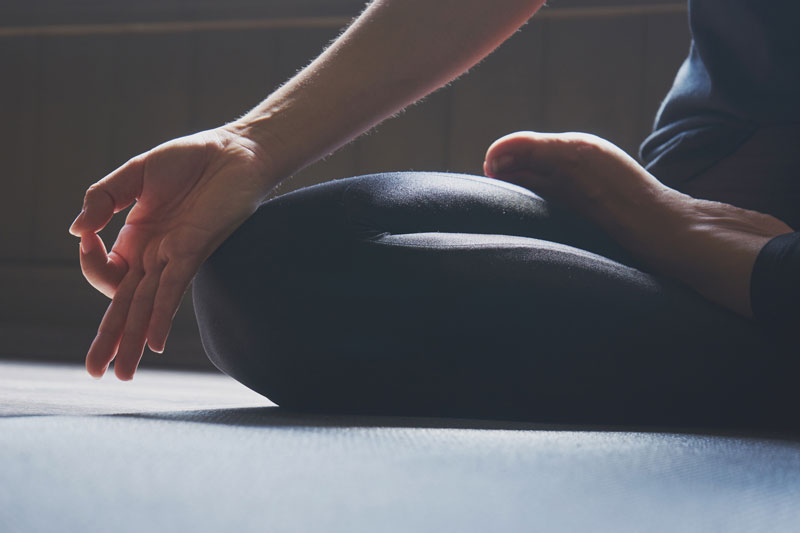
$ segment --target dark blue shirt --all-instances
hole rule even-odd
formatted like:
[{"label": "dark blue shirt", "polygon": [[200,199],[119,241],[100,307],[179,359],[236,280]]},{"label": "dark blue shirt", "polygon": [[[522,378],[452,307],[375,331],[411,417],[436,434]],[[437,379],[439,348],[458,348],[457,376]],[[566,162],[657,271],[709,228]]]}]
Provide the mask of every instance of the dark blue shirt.
[{"label": "dark blue shirt", "polygon": [[689,0],[689,21],[692,37],[690,52],[677,74],[673,86],[658,112],[653,132],[644,142],[641,149],[642,160],[664,181],[671,181],[670,171],[680,166],[679,174],[696,174],[732,152],[761,125],[800,122],[800,0]]}]

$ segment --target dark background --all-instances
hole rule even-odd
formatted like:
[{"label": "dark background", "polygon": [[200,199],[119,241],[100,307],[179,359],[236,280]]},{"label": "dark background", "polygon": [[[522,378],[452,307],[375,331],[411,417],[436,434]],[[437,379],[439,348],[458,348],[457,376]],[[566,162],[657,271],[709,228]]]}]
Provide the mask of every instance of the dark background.
[{"label": "dark background", "polygon": [[[218,125],[241,115],[315,56],[365,4],[358,0],[172,0],[68,2],[6,0],[0,7],[0,157],[3,187],[0,196],[0,357],[81,362],[108,301],[82,280],[77,260],[78,242],[66,230],[80,209],[85,188],[132,156],[171,138]],[[419,169],[480,173],[485,149],[494,139],[513,130],[586,131],[606,137],[633,154],[650,129],[655,112],[689,46],[689,35],[685,3],[672,0],[563,0],[543,9],[532,21],[472,72],[372,132],[285,182],[280,192],[334,178],[379,171]],[[145,364],[206,367],[188,297],[179,313],[164,356],[145,355]],[[110,246],[122,220],[116,220],[102,235]]]}]

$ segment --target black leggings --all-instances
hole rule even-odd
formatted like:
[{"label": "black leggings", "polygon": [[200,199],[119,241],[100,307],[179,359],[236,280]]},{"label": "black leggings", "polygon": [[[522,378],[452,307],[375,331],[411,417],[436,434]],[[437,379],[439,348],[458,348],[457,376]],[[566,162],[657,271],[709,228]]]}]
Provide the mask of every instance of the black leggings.
[{"label": "black leggings", "polygon": [[194,302],[203,343],[210,360],[224,372],[282,406],[300,410],[377,414],[497,418],[566,423],[731,424],[785,424],[787,403],[797,407],[799,364],[770,332],[707,301],[680,284],[637,270],[623,250],[585,222],[556,210],[525,189],[487,178],[441,173],[391,173],[338,180],[292,192],[268,201],[206,261],[194,281]]}]

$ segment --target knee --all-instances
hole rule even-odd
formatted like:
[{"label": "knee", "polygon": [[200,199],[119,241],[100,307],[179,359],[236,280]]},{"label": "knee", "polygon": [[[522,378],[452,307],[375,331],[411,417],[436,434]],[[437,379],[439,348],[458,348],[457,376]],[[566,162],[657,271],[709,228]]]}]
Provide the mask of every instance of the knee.
[{"label": "knee", "polygon": [[285,325],[277,318],[281,302],[249,295],[246,287],[241,282],[241,273],[231,276],[224,271],[218,270],[217,257],[205,263],[198,273],[193,285],[193,299],[199,332],[204,350],[208,358],[219,370],[279,405],[291,405],[296,392],[291,385],[292,379],[288,367],[292,357],[291,345],[287,343],[287,333]]},{"label": "knee", "polygon": [[266,216],[262,214],[248,221],[234,233],[201,266],[193,281],[192,294],[196,320],[204,349],[209,359],[219,370],[277,403],[284,403],[284,373],[285,361],[290,355],[286,347],[286,326],[280,312],[290,294],[290,289],[284,281],[286,271],[292,268],[284,259],[290,255],[281,251],[280,226],[267,223]]},{"label": "knee", "polygon": [[347,260],[341,241],[349,239],[338,223],[325,223],[338,217],[338,202],[332,202],[330,196],[301,194],[266,203],[225,241],[202,265],[193,282],[193,300],[198,327],[204,349],[210,361],[221,371],[280,405],[293,407],[305,401],[319,354],[307,348],[319,327],[330,315],[320,303],[320,293]]}]

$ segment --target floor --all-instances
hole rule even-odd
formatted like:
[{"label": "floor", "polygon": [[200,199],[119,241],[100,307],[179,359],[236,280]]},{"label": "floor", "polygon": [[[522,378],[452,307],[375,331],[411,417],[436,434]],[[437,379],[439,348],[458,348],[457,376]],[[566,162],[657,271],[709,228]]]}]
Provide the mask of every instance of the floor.
[{"label": "floor", "polygon": [[267,531],[271,532],[480,531],[571,531],[796,532],[800,523],[800,437],[643,430],[537,426],[533,424],[444,419],[323,416],[286,412],[226,377],[207,373],[142,370],[131,383],[90,379],[79,366],[1,362],[0,375],[0,532],[70,531]]}]

